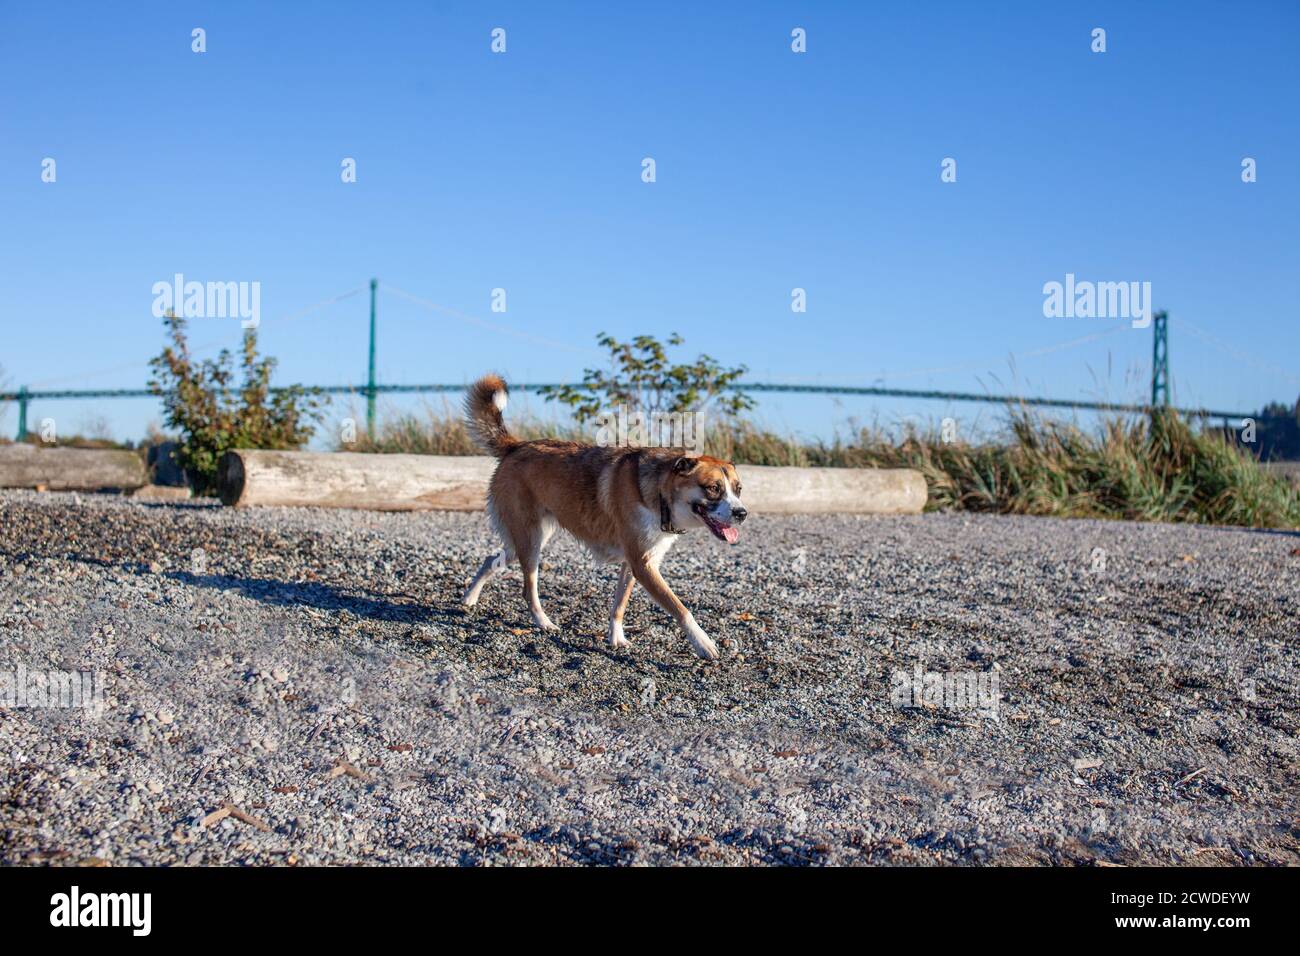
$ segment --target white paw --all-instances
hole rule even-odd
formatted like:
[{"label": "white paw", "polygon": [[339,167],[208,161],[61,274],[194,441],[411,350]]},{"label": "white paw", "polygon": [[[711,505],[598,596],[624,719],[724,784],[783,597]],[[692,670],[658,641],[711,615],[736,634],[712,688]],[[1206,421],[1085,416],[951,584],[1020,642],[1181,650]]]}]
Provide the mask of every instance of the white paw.
[{"label": "white paw", "polygon": [[559,626],[553,623],[545,613],[533,615],[534,625],[545,631],[560,631]]},{"label": "white paw", "polygon": [[480,595],[472,589],[463,594],[462,601],[463,606],[470,607],[474,607],[477,603]]},{"label": "white paw", "polygon": [[606,635],[606,640],[610,647],[615,650],[632,647],[629,641],[625,638],[623,628],[621,623],[612,623]]},{"label": "white paw", "polygon": [[695,622],[693,617],[688,617],[686,624],[685,632],[695,653],[700,657],[707,660],[717,660],[720,655],[715,642]]},{"label": "white paw", "polygon": [[704,637],[700,638],[691,637],[691,642],[692,648],[698,656],[706,660],[717,660],[720,655],[719,651],[714,641],[705,635]]}]

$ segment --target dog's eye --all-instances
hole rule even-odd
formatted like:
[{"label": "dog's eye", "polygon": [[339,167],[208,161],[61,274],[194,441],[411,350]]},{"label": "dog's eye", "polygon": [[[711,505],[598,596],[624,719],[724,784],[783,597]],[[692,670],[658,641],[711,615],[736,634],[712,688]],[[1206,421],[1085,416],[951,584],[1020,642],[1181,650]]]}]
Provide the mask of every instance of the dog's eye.
[{"label": "dog's eye", "polygon": [[721,485],[717,483],[709,484],[705,489],[706,495],[711,498],[719,498],[722,492]]}]

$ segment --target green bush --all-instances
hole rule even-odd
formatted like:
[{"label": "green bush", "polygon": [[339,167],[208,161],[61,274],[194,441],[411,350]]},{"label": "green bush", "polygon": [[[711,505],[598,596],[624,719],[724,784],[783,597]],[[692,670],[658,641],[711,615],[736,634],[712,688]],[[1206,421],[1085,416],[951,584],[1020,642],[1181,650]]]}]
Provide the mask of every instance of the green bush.
[{"label": "green bush", "polygon": [[245,330],[240,358],[242,384],[236,386],[233,355],[222,349],[217,358],[196,362],[190,355],[184,319],[170,313],[163,318],[172,343],[149,363],[154,372],[148,387],[163,400],[165,425],[181,434],[178,458],[197,494],[215,494],[219,460],[227,450],[244,448],[295,449],[309,442],[326,400],[319,391],[296,385],[272,391],[270,383],[276,360],[258,356],[255,330]]},{"label": "green bush", "polygon": [[575,420],[582,424],[614,411],[621,405],[647,414],[703,412],[712,406],[731,419],[755,406],[753,400],[733,385],[748,370],[743,366],[727,369],[704,353],[691,364],[670,364],[666,348],[681,345],[684,340],[674,332],[664,344],[649,334],[638,336],[628,343],[622,343],[605,333],[599,333],[596,341],[610,353],[611,372],[595,369],[585,369],[582,384],[575,386],[566,385],[543,388],[539,392],[549,401],[557,401],[569,407]]}]

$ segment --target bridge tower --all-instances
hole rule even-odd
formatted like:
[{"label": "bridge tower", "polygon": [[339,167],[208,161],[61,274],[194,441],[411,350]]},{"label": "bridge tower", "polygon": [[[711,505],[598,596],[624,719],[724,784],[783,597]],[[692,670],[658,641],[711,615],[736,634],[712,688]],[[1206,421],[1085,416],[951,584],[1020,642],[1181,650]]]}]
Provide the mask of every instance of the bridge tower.
[{"label": "bridge tower", "polygon": [[1161,310],[1153,314],[1153,357],[1151,407],[1168,406],[1170,402],[1167,339],[1167,311]]}]

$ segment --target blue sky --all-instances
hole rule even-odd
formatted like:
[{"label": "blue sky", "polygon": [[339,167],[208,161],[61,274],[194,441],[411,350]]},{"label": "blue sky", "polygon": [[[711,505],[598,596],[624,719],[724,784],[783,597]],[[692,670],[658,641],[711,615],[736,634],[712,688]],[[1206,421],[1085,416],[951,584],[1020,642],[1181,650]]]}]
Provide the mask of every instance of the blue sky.
[{"label": "blue sky", "polygon": [[[280,359],[280,382],[361,383],[366,373],[366,295],[286,318],[374,277],[452,312],[433,311],[381,287],[378,371],[383,383],[460,382],[493,367],[517,381],[577,380],[597,334],[683,333],[687,350],[750,366],[755,380],[883,385],[1142,401],[1148,393],[1151,333],[1105,319],[1044,318],[1042,285],[1074,272],[1081,280],[1151,282],[1157,307],[1171,311],[1171,362],[1176,402],[1241,410],[1300,395],[1299,242],[1300,5],[1293,3],[1155,3],[283,4],[7,4],[0,36],[0,362],[10,387],[140,387],[162,339],[150,287],[181,272],[190,280],[261,282],[263,349]],[[773,426],[822,436],[851,419],[992,415],[984,406],[804,398],[763,401],[761,416]],[[159,408],[148,401],[34,403],[32,417],[54,416],[65,433],[103,419],[117,437],[138,438]],[[194,319],[194,342],[237,345],[237,320]],[[790,312],[793,287],[807,289],[807,313]],[[1241,182],[1242,157],[1258,161],[1258,182]],[[342,158],[356,158],[357,183],[340,182]],[[792,28],[807,30],[807,54],[790,51]],[[490,52],[492,28],[507,30],[507,53]],[[944,157],[957,160],[957,183],[939,181]],[[1092,28],[1107,30],[1107,52],[1090,52]],[[506,289],[508,312],[490,311],[492,289]],[[192,28],[207,30],[207,52],[191,52]],[[656,159],[657,182],[641,182],[642,158]],[[57,182],[41,182],[43,158],[57,160]],[[1042,349],[1105,332],[1073,348]]]}]

